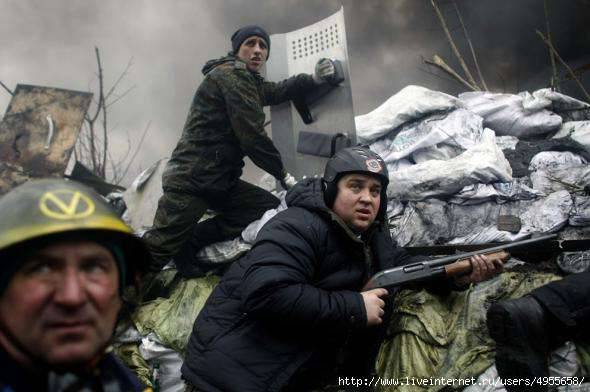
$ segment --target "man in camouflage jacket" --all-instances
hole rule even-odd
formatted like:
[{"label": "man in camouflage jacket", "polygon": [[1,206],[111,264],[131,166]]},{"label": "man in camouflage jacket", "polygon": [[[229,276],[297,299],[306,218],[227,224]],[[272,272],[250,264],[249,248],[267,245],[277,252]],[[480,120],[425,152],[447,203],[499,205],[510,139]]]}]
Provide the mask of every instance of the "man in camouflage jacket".
[{"label": "man in camouflage jacket", "polygon": [[[163,195],[160,199],[152,228],[145,237],[155,262],[152,269],[157,271],[173,257],[179,271],[186,277],[198,276],[212,269],[212,265],[196,262],[195,255],[203,246],[238,236],[249,223],[261,217],[266,210],[277,207],[280,201],[267,191],[241,180],[244,156],[248,156],[256,165],[272,175],[287,189],[295,183],[295,179],[284,168],[280,154],[264,130],[265,117],[263,107],[297,99],[310,92],[334,74],[333,64],[327,59],[320,60],[313,75],[301,74],[277,83],[264,81],[259,72],[266,62],[270,48],[269,35],[259,26],[245,26],[232,35],[232,50],[227,56],[207,62],[202,70],[205,77],[195,94],[182,135],[163,174]],[[196,224],[208,208],[219,213],[213,218]]]}]

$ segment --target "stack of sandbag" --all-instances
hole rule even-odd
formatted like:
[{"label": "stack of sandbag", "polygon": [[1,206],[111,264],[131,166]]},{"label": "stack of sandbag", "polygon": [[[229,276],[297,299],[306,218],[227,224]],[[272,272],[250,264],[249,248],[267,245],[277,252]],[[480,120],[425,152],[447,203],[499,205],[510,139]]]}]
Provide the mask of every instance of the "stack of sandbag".
[{"label": "stack of sandbag", "polygon": [[[462,94],[457,97],[409,85],[372,112],[356,118],[358,137],[383,157],[389,170],[388,215],[392,235],[402,247],[421,247],[450,244],[481,244],[523,239],[537,233],[558,233],[561,239],[590,239],[590,105],[547,89],[517,95],[476,92]],[[558,276],[531,270],[518,270],[524,264],[512,258],[510,271],[463,292],[454,292],[443,298],[422,290],[405,290],[395,299],[394,314],[377,363],[378,374],[385,379],[440,377],[448,379],[493,377],[493,341],[489,338],[485,324],[485,309],[493,301],[521,296]],[[556,262],[565,273],[580,272],[590,267],[590,252],[563,252]],[[463,389],[466,385],[449,387],[416,387],[416,390]],[[579,368],[577,364],[565,372],[556,374],[574,376]],[[405,389],[379,385],[377,390],[390,391]]]},{"label": "stack of sandbag", "polygon": [[407,86],[370,113],[356,117],[358,137],[383,157],[389,169],[390,183],[387,192],[389,200],[388,215],[394,236],[401,246],[417,246],[483,243],[521,239],[535,233],[551,233],[570,227],[589,227],[590,183],[590,119],[564,122],[575,112],[590,113],[590,105],[548,89],[514,95],[485,92],[461,93],[458,98],[417,86]]}]

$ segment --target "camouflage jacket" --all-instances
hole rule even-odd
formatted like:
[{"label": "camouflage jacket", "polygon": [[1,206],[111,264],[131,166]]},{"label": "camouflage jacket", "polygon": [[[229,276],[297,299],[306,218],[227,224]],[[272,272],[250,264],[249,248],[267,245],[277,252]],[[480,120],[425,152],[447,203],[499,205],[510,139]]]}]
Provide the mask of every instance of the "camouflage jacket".
[{"label": "camouflage jacket", "polygon": [[278,83],[267,82],[259,75],[248,70],[245,63],[233,56],[227,56],[219,59],[207,62],[202,71],[205,77],[195,94],[181,137],[173,153],[163,176],[164,189],[203,194],[214,194],[227,191],[237,182],[242,173],[244,155],[249,157],[258,166],[278,179],[284,176],[284,168],[278,151],[264,130],[265,117],[262,106],[274,105],[303,96],[315,87],[312,77],[306,74],[297,75]]}]

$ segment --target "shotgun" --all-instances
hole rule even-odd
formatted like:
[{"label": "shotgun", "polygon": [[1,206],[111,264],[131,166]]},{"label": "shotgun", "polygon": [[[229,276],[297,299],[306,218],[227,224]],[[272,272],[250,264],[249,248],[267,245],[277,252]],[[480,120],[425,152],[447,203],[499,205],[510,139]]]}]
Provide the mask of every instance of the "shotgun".
[{"label": "shotgun", "polygon": [[427,260],[381,271],[372,276],[365,286],[363,290],[392,287],[439,278],[458,276],[471,273],[471,268],[470,257],[475,255],[482,254],[490,258],[505,261],[511,256],[505,251],[508,249],[529,245],[557,238],[557,234],[551,234],[520,241],[516,241],[493,247],[487,248],[472,252],[453,255],[432,260]]}]

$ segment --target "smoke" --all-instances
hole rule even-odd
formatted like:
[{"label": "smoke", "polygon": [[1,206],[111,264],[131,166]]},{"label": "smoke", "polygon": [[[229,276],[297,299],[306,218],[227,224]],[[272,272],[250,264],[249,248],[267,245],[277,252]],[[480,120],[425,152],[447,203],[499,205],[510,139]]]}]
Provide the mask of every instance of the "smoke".
[{"label": "smoke", "polygon": [[[128,137],[133,147],[149,121],[152,125],[132,174],[171,153],[180,135],[194,91],[202,79],[200,68],[207,59],[221,56],[229,50],[229,37],[238,27],[248,24],[261,24],[271,33],[285,33],[313,23],[344,7],[355,114],[367,113],[408,84],[416,84],[453,94],[465,91],[464,87],[440,71],[424,64],[422,60],[438,53],[457,73],[461,71],[429,0],[219,0],[214,2],[209,0],[162,2],[151,0],[110,0],[75,2],[64,0],[0,0],[2,11],[0,15],[0,80],[12,88],[18,83],[45,85],[87,91],[97,87],[94,46],[100,47],[107,87],[113,84],[130,60],[132,64],[118,91],[132,90],[110,109],[110,122],[115,128],[115,155],[125,155]],[[490,89],[501,92],[531,91],[548,85],[551,74],[548,50],[535,32],[535,28],[545,32],[544,2],[540,0],[455,0],[474,46],[484,76]],[[564,60],[574,67],[590,63],[590,2],[586,0],[547,0],[553,42]],[[476,75],[452,1],[437,0],[460,50]],[[570,80],[560,84],[565,93],[583,98],[576,85]],[[0,89],[0,108],[6,107],[11,97]],[[585,86],[590,86],[590,71],[584,75]]]}]

